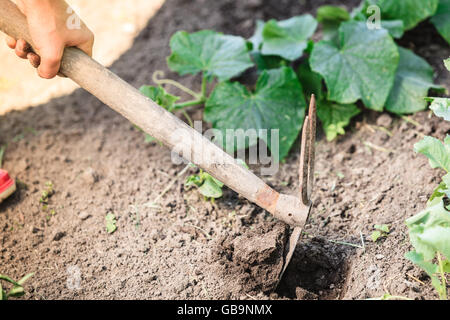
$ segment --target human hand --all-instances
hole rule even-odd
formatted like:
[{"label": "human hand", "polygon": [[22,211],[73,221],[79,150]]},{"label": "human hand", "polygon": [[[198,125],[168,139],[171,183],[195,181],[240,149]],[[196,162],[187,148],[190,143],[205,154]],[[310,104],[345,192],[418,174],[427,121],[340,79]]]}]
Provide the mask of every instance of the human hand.
[{"label": "human hand", "polygon": [[91,57],[94,40],[94,35],[84,23],[80,20],[79,27],[75,28],[69,28],[67,22],[70,17],[76,15],[70,8],[66,2],[62,0],[18,0],[17,4],[19,8],[26,17],[31,38],[35,49],[39,54],[32,52],[29,44],[24,40],[7,37],[6,41],[8,46],[15,51],[18,57],[29,60],[33,67],[37,68],[39,76],[43,78],[50,79],[56,76],[59,71],[63,54],[65,47],[78,47]]}]

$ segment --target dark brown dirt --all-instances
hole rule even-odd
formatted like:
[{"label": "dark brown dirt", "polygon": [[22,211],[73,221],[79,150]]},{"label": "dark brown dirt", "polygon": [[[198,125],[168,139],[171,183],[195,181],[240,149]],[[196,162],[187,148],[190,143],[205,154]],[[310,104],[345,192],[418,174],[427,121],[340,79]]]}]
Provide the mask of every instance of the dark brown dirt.
[{"label": "dark brown dirt", "polygon": [[[157,144],[146,144],[141,133],[130,124],[84,91],[78,90],[74,94],[22,112],[12,112],[0,119],[0,143],[8,143],[4,166],[20,181],[18,192],[0,207],[0,273],[17,278],[31,271],[37,272],[27,285],[28,299],[245,299],[258,298],[301,299],[360,299],[382,296],[385,292],[420,299],[437,299],[428,278],[402,256],[410,249],[404,220],[423,208],[441,173],[431,169],[424,157],[414,154],[413,145],[423,134],[443,137],[450,129],[450,125],[422,111],[412,118],[421,125],[416,126],[390,115],[365,112],[354,121],[348,134],[329,144],[319,134],[313,214],[284,278],[277,289],[273,292],[282,264],[282,254],[287,235],[286,228],[265,212],[229,190],[215,203],[205,202],[195,190],[184,190],[182,178],[175,178],[183,168],[172,164],[169,151]],[[151,83],[152,72],[158,69],[166,71],[169,76],[197,89],[199,85],[195,78],[187,77],[181,79],[166,69],[165,58],[169,52],[169,37],[180,28],[189,31],[207,28],[250,37],[255,19],[284,18],[307,12],[314,13],[318,6],[342,1],[255,0],[243,1],[169,0],[137,39],[132,49],[113,65],[112,70],[135,86]],[[278,190],[288,193],[296,188],[298,152],[296,148],[276,175],[265,180]],[[416,48],[440,71],[441,61],[450,55],[450,48],[434,34]],[[369,238],[374,224],[390,224],[390,234],[375,244]],[[55,192],[46,208],[38,202],[47,181],[52,181]],[[105,230],[105,215],[115,213],[118,230],[110,235]],[[177,179],[172,189],[159,199],[157,206],[150,205],[173,179]],[[439,71],[439,81],[449,87],[448,77]],[[408,38],[413,45],[416,39],[413,35]],[[355,6],[359,0],[345,2]],[[377,126],[388,128],[389,135]]]}]

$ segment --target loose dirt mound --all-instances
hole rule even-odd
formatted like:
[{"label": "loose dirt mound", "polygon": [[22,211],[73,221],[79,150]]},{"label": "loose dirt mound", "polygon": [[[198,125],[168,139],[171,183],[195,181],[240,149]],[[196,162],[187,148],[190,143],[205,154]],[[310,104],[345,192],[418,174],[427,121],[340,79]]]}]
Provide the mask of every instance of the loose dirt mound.
[{"label": "loose dirt mound", "polygon": [[[440,173],[430,169],[425,158],[413,153],[413,145],[424,134],[441,137],[450,130],[449,125],[423,112],[413,116],[420,126],[383,114],[365,112],[352,123],[350,133],[334,142],[327,144],[320,133],[317,152],[315,205],[306,232],[278,289],[272,292],[282,265],[282,255],[287,233],[285,227],[265,212],[229,190],[215,203],[205,202],[195,190],[185,190],[182,179],[175,176],[184,169],[171,163],[169,151],[157,144],[146,144],[142,134],[129,123],[85,92],[79,91],[26,111],[10,113],[0,119],[0,143],[8,143],[4,165],[19,179],[19,190],[12,198],[0,205],[0,273],[17,278],[31,271],[37,272],[27,285],[30,299],[70,299],[119,298],[136,299],[287,298],[296,299],[363,298],[380,296],[387,292],[414,298],[436,298],[428,278],[402,257],[410,249],[404,220],[424,207],[427,198],[437,183]],[[250,37],[255,19],[284,18],[307,12],[314,13],[318,6],[340,1],[257,0],[247,1],[168,0],[137,39],[132,49],[113,65],[112,69],[135,86],[151,83],[152,72],[160,68],[167,72],[165,61],[170,36],[179,29],[190,31],[209,28]],[[298,145],[275,176],[265,180],[279,191],[290,192],[297,187]],[[415,36],[407,37],[405,45],[426,53],[432,42],[433,58],[429,60],[436,68],[450,53],[448,47],[431,28],[429,42],[414,47]],[[374,244],[368,240],[374,224],[390,224],[392,230],[388,237]],[[46,208],[38,202],[47,181],[52,181],[55,192]],[[114,234],[107,234],[105,227],[105,215],[115,213],[118,229]],[[188,77],[180,79],[184,84],[199,89],[198,79]],[[174,179],[174,187],[159,200],[157,205],[151,204]],[[201,114],[192,110],[193,116],[198,119]],[[355,6],[359,0],[345,2]]]}]

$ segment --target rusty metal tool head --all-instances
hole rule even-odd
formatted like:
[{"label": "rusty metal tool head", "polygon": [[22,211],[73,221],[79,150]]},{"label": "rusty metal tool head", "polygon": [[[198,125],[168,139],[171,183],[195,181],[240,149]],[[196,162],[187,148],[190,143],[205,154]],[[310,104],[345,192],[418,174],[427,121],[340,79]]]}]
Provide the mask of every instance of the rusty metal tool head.
[{"label": "rusty metal tool head", "polygon": [[[315,143],[316,131],[316,102],[315,97],[313,94],[311,97],[308,115],[305,117],[302,134],[301,145],[301,151],[299,163],[299,195],[302,203],[305,207],[307,217],[309,216],[312,205],[311,197],[313,188],[314,180]],[[283,268],[279,278],[281,279],[291,260],[297,244],[300,239],[303,227],[304,226],[295,226],[287,244],[286,253]]]}]

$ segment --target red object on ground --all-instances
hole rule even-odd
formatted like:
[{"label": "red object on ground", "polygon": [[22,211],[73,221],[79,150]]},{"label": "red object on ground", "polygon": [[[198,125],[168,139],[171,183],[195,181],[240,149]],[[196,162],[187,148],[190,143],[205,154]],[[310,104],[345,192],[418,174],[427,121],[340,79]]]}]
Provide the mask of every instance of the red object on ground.
[{"label": "red object on ground", "polygon": [[0,169],[0,203],[7,198],[13,193],[14,193],[16,189],[16,185],[15,180],[12,179],[6,171]]}]

